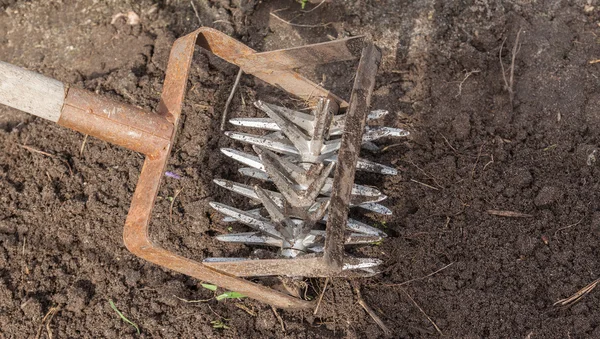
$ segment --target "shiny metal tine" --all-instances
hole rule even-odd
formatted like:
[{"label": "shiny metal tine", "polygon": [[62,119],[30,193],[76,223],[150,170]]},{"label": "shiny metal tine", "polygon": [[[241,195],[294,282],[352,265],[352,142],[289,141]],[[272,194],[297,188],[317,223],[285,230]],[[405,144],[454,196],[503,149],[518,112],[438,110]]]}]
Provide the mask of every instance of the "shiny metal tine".
[{"label": "shiny metal tine", "polygon": [[279,239],[265,235],[260,232],[245,232],[243,233],[237,233],[225,234],[217,235],[215,238],[220,241],[234,243],[242,243],[250,245],[261,245],[268,246],[281,247],[283,242],[281,239]]},{"label": "shiny metal tine", "polygon": [[308,186],[309,184],[307,176],[307,171],[299,166],[289,161],[285,158],[281,157],[267,149],[261,148],[258,146],[254,146],[253,149],[259,156],[260,161],[264,164],[265,161],[268,161],[270,165],[276,170],[282,174],[285,178],[293,183],[298,184],[302,186]]},{"label": "shiny metal tine", "polygon": [[[384,165],[380,164],[361,158],[359,158],[357,162],[356,168],[363,171],[389,175],[397,175],[398,171],[394,168]],[[324,160],[326,162],[337,162],[337,154],[332,156],[331,156]]]},{"label": "shiny metal tine", "polygon": [[[348,230],[359,233],[367,235],[378,236],[383,238],[387,237],[387,234],[381,230],[377,228],[361,222],[355,219],[348,218],[346,225]],[[327,215],[325,215],[322,220],[325,222],[327,221]]]},{"label": "shiny metal tine", "polygon": [[380,147],[373,143],[369,141],[365,142],[363,142],[362,146],[361,144],[362,149],[365,149],[372,152],[376,152],[380,151]]},{"label": "shiny metal tine", "polygon": [[285,216],[279,207],[275,204],[271,198],[265,191],[265,190],[257,186],[254,187],[254,188],[257,195],[271,218],[275,223],[276,229],[283,235],[285,240],[289,242],[293,241],[294,230],[296,226],[291,219]]},{"label": "shiny metal tine", "polygon": [[275,111],[261,101],[257,101],[255,105],[269,115],[270,118],[274,120],[281,130],[292,143],[299,152],[301,157],[307,152],[309,152],[309,148],[308,143],[310,139],[304,132],[299,129],[297,125],[292,122],[281,115],[280,111]]},{"label": "shiny metal tine", "polygon": [[350,262],[345,262],[343,265],[342,269],[345,270],[349,270],[362,269],[375,267],[380,265],[384,262],[382,260],[373,258],[352,258],[355,259]]},{"label": "shiny metal tine", "polygon": [[326,167],[322,169],[320,174],[309,186],[306,191],[307,199],[311,199],[309,200],[314,202],[322,190],[334,167],[335,163],[329,163]]},{"label": "shiny metal tine", "polygon": [[404,137],[410,134],[408,131],[401,129],[397,128],[385,127],[367,127],[363,136],[363,142],[367,142],[376,140],[383,137]]},{"label": "shiny metal tine", "polygon": [[[270,118],[234,118],[229,120],[232,125],[275,131],[280,131],[279,126]],[[288,113],[286,116],[292,122],[306,130],[312,136],[312,122],[313,116],[305,113],[298,112],[271,104],[263,103],[273,109]],[[329,135],[340,135],[342,134],[345,115],[343,114],[333,116],[332,123],[330,128]],[[378,119],[388,114],[388,110],[374,110],[368,115],[367,120],[373,120]]]},{"label": "shiny metal tine", "polygon": [[270,118],[234,118],[229,120],[232,125],[246,127],[255,128],[273,131],[279,131],[280,129],[278,125]]},{"label": "shiny metal tine", "polygon": [[375,120],[383,117],[389,114],[389,111],[387,110],[380,109],[378,110],[374,110],[369,113],[367,117],[367,120]]},{"label": "shiny metal tine", "polygon": [[[222,187],[239,194],[254,200],[260,201],[254,190],[251,186],[223,179],[214,179],[213,182]],[[278,206],[283,207],[283,203],[284,199],[280,193],[266,190],[267,194],[271,195],[271,198]]]},{"label": "shiny metal tine", "polygon": [[[345,123],[345,114],[341,114],[334,116],[330,132],[330,135],[341,135],[344,129]],[[367,121],[374,120],[378,119],[388,114],[390,112],[386,110],[372,110],[367,116]]]},{"label": "shiny metal tine", "polygon": [[382,240],[382,237],[379,236],[366,234],[353,233],[349,235],[348,235],[345,240],[345,245],[353,245],[370,244],[378,242]]},{"label": "shiny metal tine", "polygon": [[[261,215],[260,211],[261,213],[262,208],[255,208],[257,209],[246,210],[245,212],[253,214],[260,216]],[[226,223],[235,222],[236,220],[237,219],[227,216],[226,216],[220,221]]]},{"label": "shiny metal tine", "polygon": [[255,145],[261,146],[271,150],[288,154],[295,155],[299,154],[299,150],[293,145],[286,142],[276,140],[266,137],[253,135],[245,133],[228,131],[223,134],[233,139]]},{"label": "shiny metal tine", "polygon": [[267,173],[261,170],[253,168],[245,167],[243,168],[239,168],[238,171],[242,175],[265,181],[271,181]]},{"label": "shiny metal tine", "polygon": [[363,203],[357,206],[359,207],[379,214],[386,215],[392,215],[392,211],[388,208],[380,204],[376,203],[369,202],[367,203]]},{"label": "shiny metal tine", "polygon": [[324,143],[323,144],[321,148],[321,152],[320,152],[323,157],[326,157],[330,155],[330,153],[338,151],[341,145],[341,139],[334,139],[336,140],[331,140]]},{"label": "shiny metal tine", "polygon": [[245,211],[237,209],[227,205],[215,202],[210,202],[209,205],[216,210],[221,213],[234,218],[240,222],[250,227],[263,232],[270,236],[281,239],[284,239],[284,236],[276,228],[276,226],[267,219],[257,215],[245,212]]},{"label": "shiny metal tine", "polygon": [[266,171],[271,179],[275,184],[280,192],[293,207],[307,207],[311,205],[319,194],[331,170],[324,172],[309,184],[308,188],[305,190],[299,190],[295,187],[297,183],[292,176],[279,166],[278,160],[278,156],[271,152],[266,152],[258,147],[254,148],[265,167]]},{"label": "shiny metal tine", "polygon": [[312,136],[313,126],[315,122],[315,118],[313,115],[300,112],[296,111],[283,107],[268,103],[262,103],[262,104],[289,120],[291,122],[303,129],[310,135]]},{"label": "shiny metal tine", "polygon": [[221,152],[228,157],[233,159],[241,163],[256,169],[263,170],[265,169],[261,162],[260,158],[252,154],[247,153],[233,149],[229,148],[221,148]]}]

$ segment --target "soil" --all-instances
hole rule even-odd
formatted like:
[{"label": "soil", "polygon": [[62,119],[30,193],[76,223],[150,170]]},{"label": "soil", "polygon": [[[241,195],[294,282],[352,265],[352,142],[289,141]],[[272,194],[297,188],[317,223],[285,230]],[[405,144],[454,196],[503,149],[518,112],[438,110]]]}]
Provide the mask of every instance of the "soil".
[{"label": "soil", "polygon": [[[600,62],[600,9],[594,1],[374,0],[325,2],[312,12],[303,13],[296,1],[216,0],[193,1],[198,15],[188,1],[28,1],[0,0],[0,59],[94,92],[151,110],[157,106],[172,41],[202,25],[217,28],[257,50],[264,51],[364,34],[382,49],[383,59],[374,93],[373,107],[391,110],[385,125],[408,128],[413,135],[407,140],[383,140],[381,152],[362,155],[400,169],[400,176],[359,175],[358,181],[380,187],[390,198],[384,203],[395,212],[391,217],[366,216],[390,235],[381,245],[351,251],[385,260],[382,274],[358,281],[364,300],[397,337],[439,337],[433,322],[446,337],[577,338],[600,337],[599,294],[594,290],[572,307],[556,308],[552,303],[569,296],[599,277],[600,204],[598,148],[600,144]],[[140,328],[140,337],[197,338],[214,337],[272,338],[385,337],[384,333],[359,305],[350,280],[331,278],[318,311],[281,311],[249,299],[217,301],[197,280],[152,265],[130,254],[122,244],[122,228],[143,160],[138,154],[5,107],[0,110],[0,338],[51,337],[138,337],[135,328],[120,319],[108,300]],[[211,237],[228,229],[206,203],[215,200],[241,207],[249,203],[210,184],[213,178],[237,178],[237,165],[220,154],[218,148],[233,144],[218,132],[221,113],[238,69],[200,51],[193,63],[180,131],[168,169],[183,178],[165,178],[155,209],[152,230],[154,240],[173,251],[199,260],[208,256],[248,256],[252,248],[220,244]],[[258,115],[249,103],[274,97],[273,89],[245,75],[229,110],[235,115]],[[315,80],[346,97],[354,74],[334,65],[309,70]],[[139,15],[139,24],[130,25],[113,15],[132,11]],[[326,280],[308,280],[308,295],[318,296]],[[532,217],[506,217],[490,214],[488,210],[519,212]],[[269,14],[277,10],[276,15],[299,26],[286,23]],[[215,328],[213,321],[221,321],[229,328]]]}]

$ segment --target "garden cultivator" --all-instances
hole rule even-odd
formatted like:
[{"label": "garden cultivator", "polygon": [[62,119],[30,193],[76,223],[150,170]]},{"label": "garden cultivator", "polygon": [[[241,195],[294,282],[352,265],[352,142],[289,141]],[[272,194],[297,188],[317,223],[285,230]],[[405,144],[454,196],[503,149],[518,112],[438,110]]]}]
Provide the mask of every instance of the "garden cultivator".
[{"label": "garden cultivator", "polygon": [[[327,140],[344,132],[345,114],[335,115],[338,106],[329,99],[320,98],[312,115],[257,101],[256,105],[269,118],[240,118],[229,121],[234,125],[257,128],[276,132],[263,136],[259,136],[236,132],[225,132],[230,138],[251,144],[258,156],[230,149],[221,149],[224,154],[250,167],[239,168],[241,174],[261,180],[273,182],[279,192],[268,191],[258,186],[250,186],[216,178],[215,184],[261,203],[263,208],[244,211],[215,202],[210,204],[213,208],[229,217],[225,221],[238,221],[256,230],[256,232],[220,235],[216,237],[221,241],[280,247],[280,257],[292,258],[309,253],[323,253],[326,231],[315,229],[321,221],[327,222],[326,214],[333,189],[333,180],[330,175],[337,160],[336,156],[341,144],[341,138]],[[387,198],[379,190],[366,186],[353,184],[349,204],[382,214],[391,214],[390,210],[377,203]],[[345,244],[366,244],[380,241],[386,235],[380,230],[356,220],[348,219],[346,226],[350,233],[345,236]],[[406,131],[387,127],[367,128],[362,140],[365,144],[384,136],[407,136]],[[384,174],[396,174],[395,169],[358,158],[357,165],[358,169]],[[369,273],[375,272],[371,269],[380,262],[376,259],[358,259],[354,265],[346,265],[344,269],[360,269]],[[209,265],[212,261],[223,262],[241,259],[210,258],[204,261]],[[385,115],[387,111],[374,111],[368,118],[375,119]],[[266,210],[267,218],[261,215],[261,209]]]},{"label": "garden cultivator", "polygon": [[[0,103],[46,118],[59,124],[145,154],[146,158],[131,204],[124,229],[124,243],[132,253],[153,263],[242,294],[280,308],[309,307],[312,303],[247,280],[242,277],[275,276],[305,277],[368,276],[376,273],[380,260],[373,258],[354,258],[345,253],[344,246],[348,244],[366,244],[378,241],[386,235],[378,229],[348,217],[349,208],[354,207],[382,214],[391,214],[390,210],[379,203],[387,197],[375,188],[354,183],[355,171],[361,170],[390,175],[396,174],[396,170],[358,157],[361,148],[377,149],[372,141],[385,136],[407,136],[407,132],[400,129],[367,126],[367,121],[377,121],[386,111],[369,111],[370,100],[381,55],[377,48],[358,37],[282,50],[259,53],[218,31],[207,28],[202,28],[177,40],[172,48],[160,102],[155,113],[115,102],[0,61]],[[225,215],[224,222],[236,221],[253,228],[253,232],[227,234],[216,236],[220,241],[279,247],[279,252],[269,258],[209,258],[198,262],[163,249],[149,239],[148,228],[154,203],[176,133],[193,53],[197,45],[240,67],[243,71],[302,99],[315,107],[311,115],[260,101],[254,105],[265,114],[265,118],[237,118],[229,121],[235,126],[265,130],[265,134],[255,135],[239,132],[225,132],[229,137],[253,146],[254,154],[227,148],[221,150],[225,155],[243,164],[239,172],[264,184],[252,186],[216,178],[215,184],[261,204],[254,209],[242,210],[216,202],[211,203],[212,208]],[[351,96],[347,102],[295,72],[300,67],[354,59],[360,58]],[[266,189],[265,184],[276,190]]]}]

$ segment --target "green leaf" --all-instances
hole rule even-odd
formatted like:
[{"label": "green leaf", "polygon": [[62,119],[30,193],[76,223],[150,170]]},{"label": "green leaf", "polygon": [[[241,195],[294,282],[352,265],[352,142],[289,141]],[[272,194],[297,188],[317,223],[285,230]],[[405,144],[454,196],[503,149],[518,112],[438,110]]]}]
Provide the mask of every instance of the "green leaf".
[{"label": "green leaf", "polygon": [[226,325],[223,321],[219,320],[214,320],[216,321],[211,321],[211,323],[213,326],[213,328],[220,329],[229,329],[230,327]]},{"label": "green leaf", "polygon": [[207,289],[212,291],[216,291],[218,287],[215,285],[202,283],[201,286]]},{"label": "green leaf", "polygon": [[140,333],[140,331],[138,326],[123,315],[117,308],[112,300],[113,299],[109,299],[109,303],[112,309],[119,315],[122,320],[131,325],[137,330],[138,336]]},{"label": "green leaf", "polygon": [[219,301],[225,299],[229,299],[242,298],[247,297],[239,292],[229,291],[217,296],[216,299],[217,300]]}]

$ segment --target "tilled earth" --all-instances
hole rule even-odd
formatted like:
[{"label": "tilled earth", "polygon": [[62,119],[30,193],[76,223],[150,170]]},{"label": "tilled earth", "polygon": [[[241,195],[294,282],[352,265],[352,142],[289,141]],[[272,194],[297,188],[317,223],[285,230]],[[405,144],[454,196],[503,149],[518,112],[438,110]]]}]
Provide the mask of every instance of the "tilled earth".
[{"label": "tilled earth", "polygon": [[[553,304],[599,278],[600,205],[598,148],[600,143],[600,61],[600,11],[595,1],[377,0],[326,2],[306,13],[296,1],[216,0],[169,1],[26,1],[0,0],[0,59],[112,98],[151,110],[157,107],[170,48],[175,39],[201,26],[215,27],[261,52],[363,34],[376,42],[384,54],[375,89],[373,107],[391,110],[385,125],[407,128],[413,133],[409,140],[383,140],[381,152],[362,155],[400,169],[399,177],[360,175],[358,181],[382,188],[395,215],[387,217],[366,216],[390,235],[382,244],[360,250],[361,254],[384,259],[384,272],[374,278],[358,280],[364,299],[397,337],[438,337],[438,330],[450,337],[571,338],[600,337],[599,294],[595,290],[571,307],[557,308]],[[358,304],[350,280],[330,279],[319,311],[281,311],[251,300],[218,300],[196,280],[143,261],[129,253],[122,244],[122,229],[143,159],[137,154],[5,107],[0,107],[0,338],[51,337],[138,337],[135,328],[122,321],[109,304],[109,300],[141,329],[141,337],[267,337],[271,338],[384,337],[384,333]],[[192,67],[181,128],[168,170],[180,174],[181,179],[166,178],[157,200],[152,227],[154,240],[171,250],[199,260],[207,256],[248,255],[252,248],[222,245],[211,237],[228,229],[206,203],[215,200],[243,207],[247,202],[211,185],[212,178],[236,178],[236,164],[221,155],[218,148],[234,144],[217,132],[222,111],[238,69],[200,51]],[[272,89],[249,76],[244,76],[230,109],[232,115],[258,115],[251,103],[257,99],[270,99]],[[314,80],[347,97],[353,74],[335,66],[308,70]],[[308,280],[307,295],[318,296],[326,281]],[[116,14],[134,11],[140,23],[129,24]],[[520,217],[495,215],[490,210],[522,213]],[[228,328],[214,328],[217,320]],[[299,104],[290,97],[288,105]]]}]

